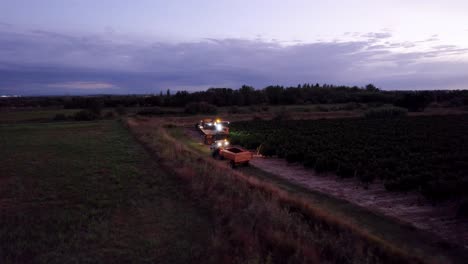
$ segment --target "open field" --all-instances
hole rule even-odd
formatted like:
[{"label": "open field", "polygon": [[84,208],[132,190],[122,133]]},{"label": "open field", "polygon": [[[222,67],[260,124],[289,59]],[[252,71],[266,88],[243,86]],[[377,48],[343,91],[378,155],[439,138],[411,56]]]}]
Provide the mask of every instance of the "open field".
[{"label": "open field", "polygon": [[5,123],[31,122],[48,122],[52,120],[57,114],[72,115],[78,111],[78,109],[18,109],[14,110],[8,110],[0,111],[0,124]]},{"label": "open field", "polygon": [[[402,222],[394,220],[343,200],[312,190],[267,170],[251,167],[232,170],[223,162],[212,159],[206,146],[199,143],[196,134],[187,129],[203,116],[178,115],[159,117],[130,117],[124,122],[128,129],[119,121],[23,123],[31,121],[21,116],[10,117],[10,121],[0,126],[0,153],[2,157],[0,169],[0,259],[2,263],[44,263],[79,262],[119,263],[134,262],[180,263],[395,263],[461,263],[466,256],[465,250]],[[355,117],[360,113],[346,111],[328,112],[305,112],[296,112],[295,118],[321,119]],[[233,121],[252,120],[253,114],[228,114]],[[273,119],[276,112],[266,112],[261,118]]]},{"label": "open field", "polygon": [[162,170],[130,136],[124,127],[116,121],[95,122],[0,125],[0,154],[1,158],[0,175],[0,263],[128,263],[132,262],[185,263],[206,259],[211,237],[211,223],[204,212],[197,209],[193,201],[187,198],[181,187],[181,182]]}]

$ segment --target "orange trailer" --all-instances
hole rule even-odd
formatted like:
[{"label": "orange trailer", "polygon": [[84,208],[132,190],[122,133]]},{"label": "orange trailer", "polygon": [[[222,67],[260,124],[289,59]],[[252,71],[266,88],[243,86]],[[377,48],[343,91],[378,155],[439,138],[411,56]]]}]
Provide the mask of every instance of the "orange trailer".
[{"label": "orange trailer", "polygon": [[240,147],[229,147],[227,148],[221,149],[219,152],[220,157],[230,160],[230,163],[233,168],[238,165],[241,164],[248,165],[250,160],[253,158],[253,153],[247,150]]}]

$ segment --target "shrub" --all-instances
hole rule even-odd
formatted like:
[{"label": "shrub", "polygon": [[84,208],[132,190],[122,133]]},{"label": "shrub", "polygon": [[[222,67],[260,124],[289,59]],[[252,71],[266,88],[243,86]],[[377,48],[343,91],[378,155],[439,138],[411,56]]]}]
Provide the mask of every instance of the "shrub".
[{"label": "shrub", "polygon": [[160,115],[164,113],[164,112],[161,108],[157,107],[152,107],[154,108],[146,108],[142,109],[137,112],[137,115],[149,116],[154,115]]},{"label": "shrub", "polygon": [[123,116],[124,115],[127,113],[127,109],[122,105],[118,105],[115,110],[119,116]]},{"label": "shrub", "polygon": [[283,109],[278,112],[277,112],[273,118],[273,120],[279,121],[291,119],[291,115],[290,112],[287,111],[286,108],[281,108]]},{"label": "shrub", "polygon": [[253,105],[249,107],[249,110],[252,112],[261,112],[262,110],[263,109],[259,106]]},{"label": "shrub", "polygon": [[260,116],[256,114],[255,114],[252,119],[254,121],[260,121],[264,119]]},{"label": "shrub", "polygon": [[405,108],[389,106],[390,107],[386,107],[372,108],[368,110],[363,115],[367,118],[393,118],[406,116],[408,111]]},{"label": "shrub", "polygon": [[186,105],[185,109],[185,113],[192,114],[200,114],[198,113],[205,114],[216,114],[217,112],[217,107],[211,104],[209,104],[205,102],[196,102],[194,103],[190,103]]},{"label": "shrub", "polygon": [[104,106],[102,101],[98,100],[92,100],[89,105],[88,110],[97,116],[100,116]]},{"label": "shrub", "polygon": [[401,107],[403,107],[413,112],[416,111],[422,111],[429,105],[431,100],[430,99],[425,93],[421,92],[409,92],[404,94],[401,98],[396,101],[395,105]]},{"label": "shrub", "polygon": [[285,157],[287,161],[288,162],[292,163],[293,162],[299,162],[303,161],[303,153],[299,151],[291,151],[286,154]]},{"label": "shrub", "polygon": [[310,168],[314,168],[317,160],[317,156],[315,154],[311,153],[306,153],[304,159],[304,163],[303,161],[304,166]]},{"label": "shrub", "polygon": [[231,106],[228,111],[229,114],[236,114],[240,113],[240,111],[239,107],[235,106]]},{"label": "shrub", "polygon": [[316,108],[316,111],[323,112],[329,112],[330,110],[330,108],[326,106],[322,105],[318,105],[314,108]]},{"label": "shrub", "polygon": [[295,107],[290,109],[294,112],[311,112],[311,109],[307,107]]},{"label": "shrub", "polygon": [[350,102],[346,104],[341,108],[344,110],[350,111],[354,110],[362,108],[360,107],[362,106],[358,103],[354,102]]},{"label": "shrub", "polygon": [[457,214],[458,217],[468,217],[468,198],[464,198],[460,203],[458,207]]},{"label": "shrub", "polygon": [[337,175],[343,178],[353,177],[355,172],[352,165],[351,165],[344,163],[340,163],[339,167],[337,171]]},{"label": "shrub", "polygon": [[270,145],[270,144],[265,143],[261,145],[260,145],[259,149],[259,153],[265,156],[270,157],[276,154],[276,149],[275,147]]},{"label": "shrub", "polygon": [[113,111],[110,111],[106,112],[106,113],[104,117],[107,119],[112,119],[116,116],[115,115]]},{"label": "shrub", "polygon": [[55,121],[64,121],[68,119],[68,117],[64,114],[63,114],[59,113],[61,114],[56,114],[54,118],[52,119]]},{"label": "shrub", "polygon": [[98,119],[99,117],[97,114],[89,110],[82,110],[78,112],[72,117],[77,121],[90,121]]}]

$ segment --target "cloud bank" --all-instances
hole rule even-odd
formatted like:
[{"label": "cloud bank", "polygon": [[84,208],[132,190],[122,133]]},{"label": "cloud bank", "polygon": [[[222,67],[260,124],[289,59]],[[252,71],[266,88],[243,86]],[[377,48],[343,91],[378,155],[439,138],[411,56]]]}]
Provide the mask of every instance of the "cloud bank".
[{"label": "cloud bank", "polygon": [[295,42],[289,45],[273,40],[268,41],[260,38],[254,40],[240,39],[206,39],[199,41],[179,43],[155,42],[151,43],[126,40],[108,36],[88,35],[79,36],[38,30],[20,31],[7,24],[0,27],[0,94],[22,94],[26,95],[57,94],[122,93],[157,93],[161,90],[198,90],[213,87],[238,87],[245,83],[260,88],[271,84],[294,85],[305,82],[356,85],[372,83],[385,89],[468,89],[468,49],[450,45],[440,45],[436,34],[418,42],[393,42],[391,32],[345,33],[355,39],[307,43]]}]

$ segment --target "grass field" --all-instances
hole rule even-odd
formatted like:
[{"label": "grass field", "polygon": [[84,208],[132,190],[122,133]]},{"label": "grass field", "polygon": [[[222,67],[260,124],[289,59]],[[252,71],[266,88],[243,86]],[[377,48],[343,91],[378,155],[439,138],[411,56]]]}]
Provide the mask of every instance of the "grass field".
[{"label": "grass field", "polygon": [[184,194],[179,181],[163,172],[159,166],[150,160],[146,153],[131,137],[123,126],[115,121],[102,121],[98,122],[30,124],[0,125],[0,263],[132,263],[136,262],[167,263],[187,263],[205,257],[206,245],[210,239],[210,221]]},{"label": "grass field", "polygon": [[[126,123],[128,129],[117,120],[103,120],[95,122],[18,123],[26,120],[17,116],[8,124],[0,124],[0,263],[293,263],[422,263],[429,262],[458,263],[458,251],[449,248],[445,250],[427,240],[431,239],[406,226],[394,225],[379,215],[366,215],[351,205],[299,188],[254,168],[231,170],[211,158],[206,147],[187,137],[182,129],[174,126],[165,126],[172,118],[129,118]],[[444,255],[454,253],[453,259]]]},{"label": "grass field", "polygon": [[80,109],[25,109],[23,110],[0,111],[0,123],[7,123],[30,122],[39,122],[50,121],[54,118],[56,114],[72,115]]}]

